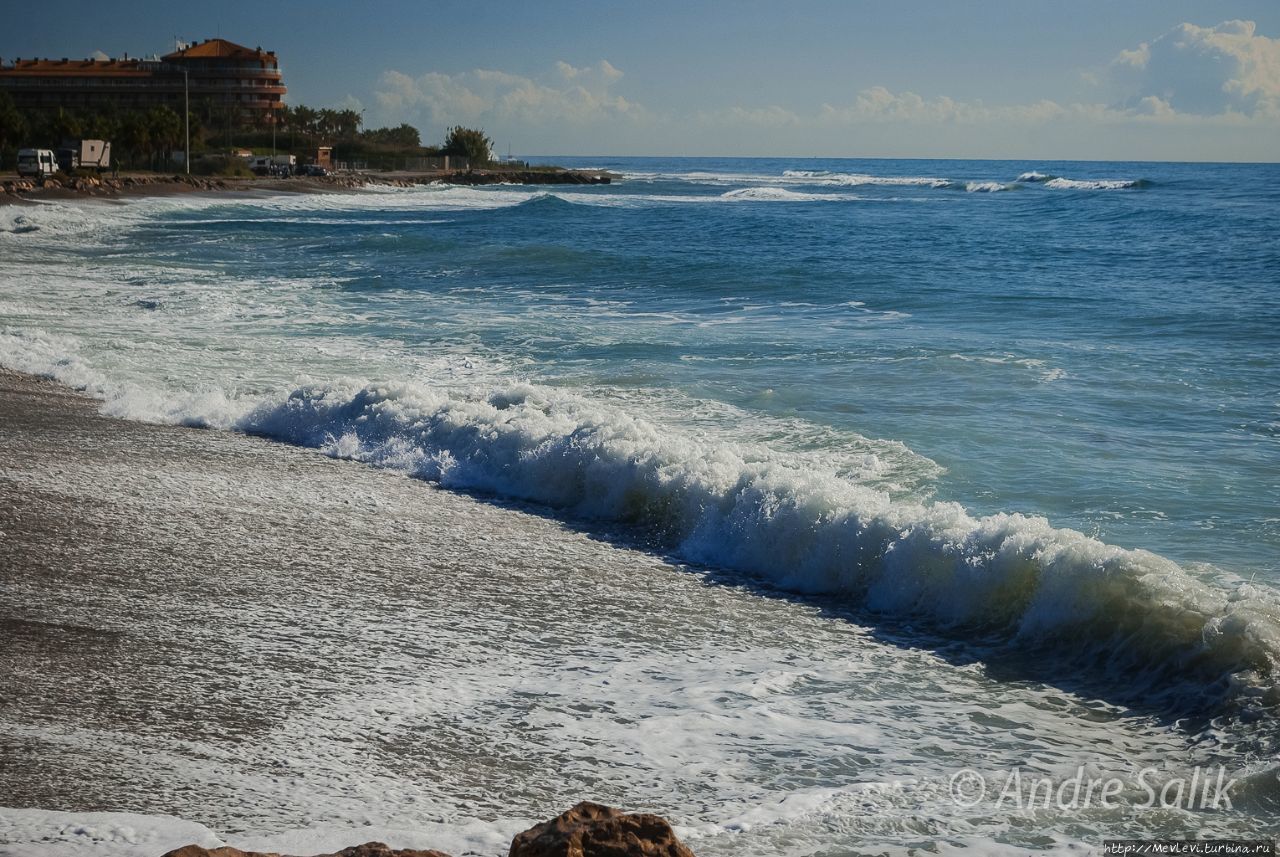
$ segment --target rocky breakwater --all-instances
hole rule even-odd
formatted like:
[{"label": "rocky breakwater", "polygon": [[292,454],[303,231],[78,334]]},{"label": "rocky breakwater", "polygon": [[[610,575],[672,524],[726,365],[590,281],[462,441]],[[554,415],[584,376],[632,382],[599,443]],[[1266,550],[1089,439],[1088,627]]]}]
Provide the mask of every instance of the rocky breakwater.
[{"label": "rocky breakwater", "polygon": [[408,188],[424,184],[443,183],[458,185],[521,184],[530,185],[594,185],[611,183],[614,177],[608,173],[557,169],[553,170],[483,170],[449,173],[379,174],[339,174],[315,177],[205,177],[177,174],[134,174],[122,176],[69,176],[61,174],[41,179],[16,178],[0,181],[0,195],[19,199],[35,197],[62,198],[77,196],[141,196],[214,191],[320,192],[361,189],[372,186]]},{"label": "rocky breakwater", "polygon": [[[558,816],[518,834],[511,843],[508,857],[694,857],[693,853],[677,838],[669,823],[660,816],[642,813],[632,814],[610,807],[589,802],[582,802]],[[371,842],[317,857],[449,857],[441,852],[432,850],[393,849],[383,843]],[[163,857],[288,857],[277,853],[248,852],[228,847],[207,849],[193,844],[166,853]]]},{"label": "rocky breakwater", "polygon": [[613,177],[610,173],[575,170],[555,169],[557,170],[531,170],[523,171],[489,170],[461,171],[444,175],[437,180],[445,183],[463,185],[512,184],[537,185],[553,184],[586,185],[611,184]]},{"label": "rocky breakwater", "polygon": [[6,180],[0,183],[0,192],[15,196],[23,196],[33,194],[55,194],[60,191],[85,195],[116,195],[129,190],[168,187],[189,190],[222,190],[228,187],[227,180],[181,175],[139,176],[133,175],[120,177],[55,175],[41,179],[28,179],[22,178]]}]

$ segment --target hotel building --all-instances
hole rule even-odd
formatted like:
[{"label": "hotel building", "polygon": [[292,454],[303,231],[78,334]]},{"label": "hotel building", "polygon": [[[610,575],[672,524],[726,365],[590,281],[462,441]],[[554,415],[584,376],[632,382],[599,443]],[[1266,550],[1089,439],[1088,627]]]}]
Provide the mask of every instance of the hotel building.
[{"label": "hotel building", "polygon": [[192,111],[202,106],[235,110],[240,125],[264,126],[281,106],[286,90],[275,52],[247,48],[223,39],[212,39],[192,44],[162,57],[150,59],[47,59],[15,59],[7,63],[0,60],[0,91],[9,93],[20,110],[37,110],[62,108],[84,114],[105,110],[146,110],[163,104],[181,114],[187,85]]}]

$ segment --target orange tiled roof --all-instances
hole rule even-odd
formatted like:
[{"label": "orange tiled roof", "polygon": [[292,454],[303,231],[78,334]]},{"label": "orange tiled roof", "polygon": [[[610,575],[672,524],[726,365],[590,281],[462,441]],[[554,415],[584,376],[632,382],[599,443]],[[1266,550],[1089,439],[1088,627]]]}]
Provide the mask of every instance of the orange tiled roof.
[{"label": "orange tiled roof", "polygon": [[139,67],[139,60],[133,59],[84,60],[18,59],[11,66],[0,68],[0,73],[7,75],[38,75],[43,76],[56,75],[79,76],[87,74],[112,76],[145,75],[150,73]]},{"label": "orange tiled roof", "polygon": [[273,52],[263,52],[261,48],[251,49],[220,38],[216,38],[193,44],[182,50],[171,53],[162,58],[167,61],[177,59],[216,58],[259,59],[268,56],[274,56]]}]

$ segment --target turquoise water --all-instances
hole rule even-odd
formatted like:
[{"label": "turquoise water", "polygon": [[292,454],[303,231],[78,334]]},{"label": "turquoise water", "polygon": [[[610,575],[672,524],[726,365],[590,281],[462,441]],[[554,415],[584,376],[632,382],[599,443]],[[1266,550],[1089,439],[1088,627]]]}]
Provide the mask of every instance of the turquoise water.
[{"label": "turquoise water", "polygon": [[[581,162],[620,171],[627,180],[599,189],[445,191],[461,206],[445,216],[406,222],[403,209],[316,210],[301,218],[263,218],[259,208],[226,203],[146,224],[136,237],[151,254],[237,278],[291,278],[332,289],[313,298],[342,315],[334,324],[283,326],[290,333],[392,341],[418,353],[464,346],[524,379],[576,388],[634,391],[734,406],[733,421],[785,420],[781,441],[804,448],[842,449],[852,435],[901,442],[945,471],[920,488],[975,511],[1032,513],[1119,545],[1280,581],[1280,241],[1280,168],[1272,166],[1075,163],[627,159]],[[1014,179],[1030,170],[1071,179],[1139,181],[1133,189],[1055,188]],[[862,184],[873,177],[910,183]]]},{"label": "turquoise water", "polygon": [[[594,161],[590,163],[641,176],[607,189],[537,199],[518,208],[480,213],[394,240],[393,264],[369,289],[471,294],[476,309],[515,317],[470,323],[464,332],[508,358],[533,361],[533,376],[563,384],[670,389],[777,418],[799,421],[837,446],[845,433],[897,440],[946,469],[930,490],[979,511],[1039,514],[1112,543],[1280,580],[1280,288],[1280,170],[1275,167],[1135,164],[732,160],[728,161]],[[1141,181],[1142,187],[1121,190],[1057,189],[1012,180],[1031,168],[1054,176]],[[859,175],[948,179],[953,185],[853,184]],[[427,249],[446,276],[425,280],[404,255]],[[961,182],[993,182],[1008,192],[964,192]],[[383,258],[377,237],[355,246]],[[817,177],[778,179],[799,167]],[[610,198],[607,208],[583,205],[594,198]]]},{"label": "turquoise water", "polygon": [[[1275,704],[1280,621],[1280,166],[1153,163],[556,158],[560,163],[609,169],[623,177],[610,186],[442,188],[325,195],[223,196],[13,208],[0,213],[0,364],[51,375],[95,393],[111,415],[247,431],[502,500],[529,501],[576,528],[609,533],[770,595],[801,593],[837,611],[828,621],[881,628],[902,648],[949,652],[920,682],[953,689],[957,709],[987,692],[956,683],[955,666],[1032,652],[1014,674],[1142,712],[1143,725],[1111,762],[1166,757],[1170,743],[1260,768],[1273,781],[1272,727],[1230,725],[1243,706],[1252,718]],[[1067,838],[1124,827],[1106,817],[1043,822]],[[1267,816],[1254,806],[1220,829],[1246,833]],[[1072,727],[1036,718],[1035,734]],[[1257,798],[1273,812],[1274,782]],[[1124,689],[1155,693],[1141,706]],[[847,771],[817,784],[845,787]]]}]

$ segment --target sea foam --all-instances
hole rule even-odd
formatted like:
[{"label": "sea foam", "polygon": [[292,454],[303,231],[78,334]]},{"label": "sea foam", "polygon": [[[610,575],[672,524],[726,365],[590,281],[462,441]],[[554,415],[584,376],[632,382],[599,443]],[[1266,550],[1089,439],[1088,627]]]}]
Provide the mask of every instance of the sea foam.
[{"label": "sea foam", "polygon": [[784,178],[803,180],[810,183],[845,186],[877,185],[882,186],[915,186],[936,188],[963,187],[963,183],[957,184],[948,179],[924,176],[884,176],[856,173],[845,173],[822,171],[796,170],[788,170],[783,173]]},{"label": "sea foam", "polygon": [[825,201],[836,201],[856,199],[856,197],[836,194],[799,192],[777,187],[749,187],[728,191],[722,194],[722,198],[732,200],[759,201],[798,202]]},{"label": "sea foam", "polygon": [[782,464],[761,450],[685,437],[585,397],[525,384],[463,398],[412,384],[305,387],[260,404],[234,422],[233,428],[410,474],[445,486],[545,504],[577,518],[633,526],[688,561],[748,574],[785,591],[839,596],[853,607],[897,617],[917,617],[964,635],[991,634],[1056,651],[1104,651],[1110,664],[1137,668],[1154,677],[1192,676],[1205,685],[1225,682],[1239,695],[1271,699],[1280,644],[1280,606],[1272,596],[1245,586],[1233,594],[1201,584],[1173,562],[1151,553],[1111,546],[1040,518],[1008,513],[976,518],[956,503],[907,503],[832,473]]},{"label": "sea foam", "polygon": [[1044,180],[1044,187],[1057,190],[1117,190],[1147,187],[1150,183],[1139,179],[1116,179],[1076,180],[1060,177]]},{"label": "sea foam", "polygon": [[280,394],[244,398],[215,389],[175,394],[113,382],[80,358],[72,338],[0,334],[0,365],[53,377],[105,399],[104,413],[122,418],[243,431],[400,472],[451,488],[543,504],[579,520],[627,526],[688,562],[741,573],[784,591],[838,597],[850,607],[889,617],[920,619],[965,637],[994,635],[1022,646],[1042,645],[1048,655],[1088,652],[1162,682],[1184,678],[1251,701],[1273,701],[1280,650],[1280,601],[1269,591],[1242,585],[1229,590],[1203,584],[1173,562],[1150,552],[1115,547],[1034,516],[1003,514],[975,517],[958,504],[893,497],[874,482],[776,452],[766,445],[695,436],[636,416],[620,406],[550,387],[519,383],[461,390],[413,383],[371,383],[354,380],[305,386]]}]

